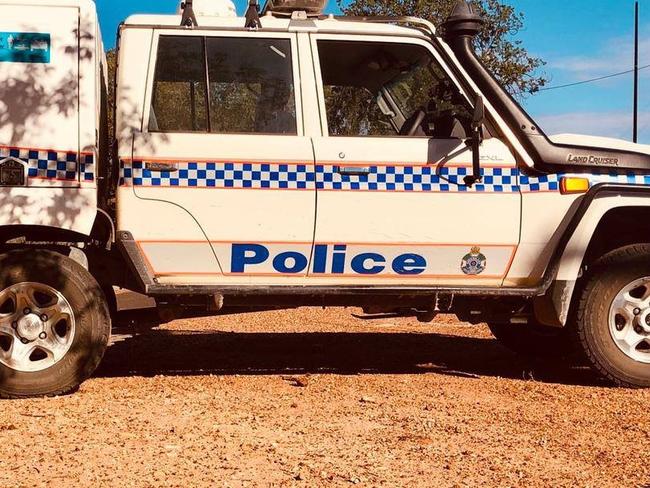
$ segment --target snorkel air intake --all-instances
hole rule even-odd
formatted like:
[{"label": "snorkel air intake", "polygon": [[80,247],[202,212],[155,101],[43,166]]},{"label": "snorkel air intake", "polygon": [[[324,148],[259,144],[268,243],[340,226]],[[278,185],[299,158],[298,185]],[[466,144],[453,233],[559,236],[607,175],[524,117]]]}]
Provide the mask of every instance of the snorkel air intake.
[{"label": "snorkel air intake", "polygon": [[498,112],[533,160],[536,169],[546,172],[592,172],[598,169],[644,172],[650,172],[650,156],[641,152],[553,143],[523,109],[517,101],[505,90],[485,67],[476,54],[473,43],[475,36],[481,32],[484,21],[467,0],[458,0],[457,4],[442,27],[444,31],[444,39],[449,45],[463,67],[478,86],[483,95]]}]

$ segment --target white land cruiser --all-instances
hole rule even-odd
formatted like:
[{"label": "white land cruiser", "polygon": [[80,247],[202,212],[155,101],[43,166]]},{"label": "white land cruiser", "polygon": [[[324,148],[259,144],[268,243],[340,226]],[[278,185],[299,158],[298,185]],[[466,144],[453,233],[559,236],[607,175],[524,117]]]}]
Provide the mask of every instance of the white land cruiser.
[{"label": "white land cruiser", "polygon": [[599,138],[575,136],[548,137],[482,66],[471,46],[482,20],[461,0],[439,34],[429,22],[413,18],[342,18],[321,15],[313,0],[273,0],[259,18],[254,0],[244,19],[235,17],[231,5],[220,0],[186,1],[178,15],[130,17],[119,30],[114,134],[109,135],[106,68],[94,4],[91,0],[0,0],[0,233],[0,395],[7,398],[70,392],[93,373],[107,346],[116,301],[112,286],[135,290],[155,298],[163,316],[310,305],[362,306],[369,312],[383,311],[427,316],[448,311],[474,323],[487,322],[496,336],[519,353],[557,359],[579,348],[603,376],[623,386],[650,387],[650,147]]}]

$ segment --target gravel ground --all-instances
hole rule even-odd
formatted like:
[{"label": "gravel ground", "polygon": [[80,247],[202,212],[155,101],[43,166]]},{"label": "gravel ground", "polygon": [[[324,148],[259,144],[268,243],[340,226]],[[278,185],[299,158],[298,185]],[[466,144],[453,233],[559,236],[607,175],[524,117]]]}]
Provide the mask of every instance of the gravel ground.
[{"label": "gravel ground", "polygon": [[411,319],[384,318],[373,322],[356,318],[350,309],[300,309],[288,311],[176,321],[147,333],[128,338],[120,337],[107,353],[99,372],[74,395],[60,398],[2,402],[0,417],[0,485],[5,487],[64,486],[307,486],[491,486],[650,487],[650,423],[648,419],[650,392],[608,388],[587,369],[527,364],[498,345],[485,327],[469,327],[445,316],[426,326]]}]

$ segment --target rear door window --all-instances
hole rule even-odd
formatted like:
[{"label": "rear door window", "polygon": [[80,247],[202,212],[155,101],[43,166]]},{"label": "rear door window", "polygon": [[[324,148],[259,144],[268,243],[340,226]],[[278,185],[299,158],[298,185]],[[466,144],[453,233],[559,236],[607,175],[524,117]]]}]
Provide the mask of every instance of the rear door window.
[{"label": "rear door window", "polygon": [[222,37],[160,36],[148,130],[155,132],[192,132],[297,135],[296,103],[291,44],[289,39]]},{"label": "rear door window", "polygon": [[290,41],[285,39],[209,38],[207,42],[207,54],[209,73],[211,132],[224,133],[297,134],[295,99]]},{"label": "rear door window", "polygon": [[206,132],[208,127],[206,96],[207,77],[205,68],[204,41],[202,37],[170,36],[161,36],[159,41],[158,54],[149,123],[149,130],[156,132]]}]

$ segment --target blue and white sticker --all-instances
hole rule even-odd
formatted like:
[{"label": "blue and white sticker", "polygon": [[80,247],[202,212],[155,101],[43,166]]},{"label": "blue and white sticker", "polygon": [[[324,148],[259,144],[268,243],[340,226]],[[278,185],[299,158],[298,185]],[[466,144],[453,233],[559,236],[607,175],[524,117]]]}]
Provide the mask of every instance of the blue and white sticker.
[{"label": "blue and white sticker", "polygon": [[481,274],[486,269],[487,263],[487,259],[485,255],[481,253],[481,248],[475,245],[468,254],[463,257],[461,263],[461,269],[465,275],[475,276]]},{"label": "blue and white sticker", "polygon": [[51,60],[51,35],[48,33],[28,33],[6,32],[0,32],[0,62],[29,63],[49,64]]}]

